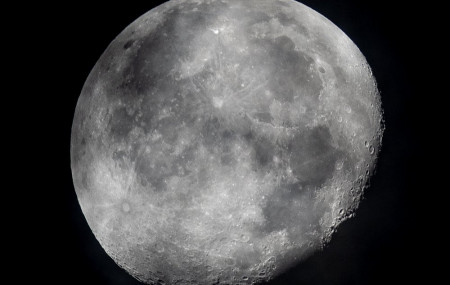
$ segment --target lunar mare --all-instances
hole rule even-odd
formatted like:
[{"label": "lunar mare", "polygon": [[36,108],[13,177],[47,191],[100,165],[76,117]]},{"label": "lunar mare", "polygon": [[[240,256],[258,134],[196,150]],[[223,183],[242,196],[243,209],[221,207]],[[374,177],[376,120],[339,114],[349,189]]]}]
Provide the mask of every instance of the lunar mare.
[{"label": "lunar mare", "polygon": [[246,284],[267,281],[308,256],[328,242],[339,223],[355,214],[366,183],[374,169],[383,131],[381,104],[375,81],[363,55],[347,36],[326,18],[300,3],[289,0],[207,0],[187,1],[171,0],[149,11],[126,28],[107,48],[88,77],[78,101],[73,122],[71,142],[71,165],[76,194],[88,224],[104,249],[116,262],[134,277],[148,284],[227,284],[232,281]]}]

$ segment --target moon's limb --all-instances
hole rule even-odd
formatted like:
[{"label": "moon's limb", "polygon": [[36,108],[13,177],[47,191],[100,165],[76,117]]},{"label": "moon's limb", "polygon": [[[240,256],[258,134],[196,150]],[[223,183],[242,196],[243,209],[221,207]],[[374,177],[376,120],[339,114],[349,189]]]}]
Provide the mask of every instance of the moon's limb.
[{"label": "moon's limb", "polygon": [[363,188],[374,166],[382,135],[381,107],[375,81],[362,54],[346,35],[324,17],[303,5],[290,0],[208,1],[178,1],[171,0],[143,15],[123,31],[108,47],[88,77],[77,105],[72,131],[71,157],[74,182],[79,201],[91,229],[109,255],[136,278],[148,283],[162,281],[172,283],[192,281],[207,284],[237,280],[247,283],[257,280],[267,280],[308,255],[329,240],[334,229],[357,208]]}]

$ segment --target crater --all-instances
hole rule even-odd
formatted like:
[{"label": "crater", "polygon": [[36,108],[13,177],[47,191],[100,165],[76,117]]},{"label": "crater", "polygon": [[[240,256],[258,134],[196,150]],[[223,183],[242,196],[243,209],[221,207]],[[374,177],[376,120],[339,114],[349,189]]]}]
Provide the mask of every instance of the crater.
[{"label": "crater", "polygon": [[125,203],[122,203],[122,211],[126,213],[130,212],[131,208],[129,204],[127,202],[123,202]]},{"label": "crater", "polygon": [[281,50],[286,51],[290,51],[294,50],[295,46],[295,44],[292,40],[292,39],[285,35],[281,36],[280,36],[275,39],[275,43]]}]

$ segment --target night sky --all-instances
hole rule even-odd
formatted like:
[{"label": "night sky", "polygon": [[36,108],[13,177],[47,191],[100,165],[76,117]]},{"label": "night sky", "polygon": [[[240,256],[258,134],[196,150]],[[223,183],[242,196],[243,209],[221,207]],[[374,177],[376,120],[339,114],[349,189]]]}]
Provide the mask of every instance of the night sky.
[{"label": "night sky", "polygon": [[[424,150],[426,140],[435,139],[427,121],[432,114],[426,101],[439,94],[434,88],[428,66],[434,55],[426,39],[431,36],[425,20],[418,21],[419,14],[431,18],[429,8],[383,0],[378,1],[323,0],[301,2],[325,16],[347,34],[363,53],[372,69],[380,90],[386,128],[376,171],[354,218],[342,223],[328,246],[285,274],[275,279],[271,284],[348,284],[405,284],[422,280],[434,284],[428,270],[435,261],[431,256],[430,242],[437,229],[429,216],[433,189],[426,178],[437,166],[427,164]],[[88,74],[109,43],[129,24],[162,1],[126,1],[119,4],[97,4],[77,2],[35,7],[41,12],[35,14],[28,28],[39,35],[26,44],[34,51],[33,71],[40,74],[34,98],[30,93],[30,103],[42,104],[39,113],[31,119],[35,124],[28,132],[27,138],[36,142],[32,150],[26,149],[32,159],[30,166],[36,176],[33,182],[23,180],[28,186],[31,213],[28,217],[25,237],[31,237],[33,242],[21,242],[24,253],[15,253],[14,268],[19,271],[11,274],[25,283],[66,284],[141,284],[119,268],[103,250],[89,228],[79,206],[72,181],[70,165],[70,140],[71,126],[77,100]],[[25,272],[21,269],[24,263],[31,263],[30,269]]]}]

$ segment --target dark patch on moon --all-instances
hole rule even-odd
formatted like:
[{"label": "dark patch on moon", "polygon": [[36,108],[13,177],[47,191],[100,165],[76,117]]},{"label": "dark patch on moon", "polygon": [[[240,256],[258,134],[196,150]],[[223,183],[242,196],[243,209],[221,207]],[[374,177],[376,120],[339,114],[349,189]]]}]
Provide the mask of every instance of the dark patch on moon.
[{"label": "dark patch on moon", "polygon": [[291,5],[286,3],[282,1],[277,1],[277,4],[281,6],[287,7],[288,8],[292,8]]},{"label": "dark patch on moon", "polygon": [[306,37],[310,37],[308,29],[293,17],[292,18],[287,16],[286,14],[280,12],[280,13],[277,14],[276,17],[282,26],[287,27],[291,27],[297,32],[300,34],[304,35]]},{"label": "dark patch on moon", "polygon": [[134,126],[134,117],[128,113],[125,107],[122,107],[115,110],[114,111],[111,116],[110,123],[110,133],[112,137],[119,140],[126,139],[126,138],[133,128]]},{"label": "dark patch on moon", "polygon": [[264,137],[258,137],[254,142],[253,144],[253,148],[255,152],[255,160],[257,163],[257,168],[261,167],[265,167],[270,163],[273,161],[273,157],[275,153],[275,144],[270,140]]},{"label": "dark patch on moon", "polygon": [[163,160],[163,158],[155,158],[149,155],[141,155],[136,162],[135,169],[138,179],[142,186],[146,187],[149,185],[153,186],[154,191],[164,191],[167,187],[166,182],[169,177],[173,175],[170,166],[167,165],[167,161]]},{"label": "dark patch on moon", "polygon": [[333,71],[336,78],[336,82],[335,85],[338,89],[339,88],[342,86],[346,86],[347,82],[347,77],[344,71],[341,67],[337,66],[333,66]]},{"label": "dark patch on moon", "polygon": [[83,171],[82,174],[82,180],[81,178],[82,185],[84,188],[84,189],[88,190],[89,188],[88,177],[88,173],[85,171]]},{"label": "dark patch on moon", "polygon": [[[300,232],[310,232],[313,228],[300,228],[301,225],[307,224],[317,228],[319,216],[304,215],[307,213],[318,213],[310,209],[308,203],[314,200],[314,190],[319,188],[328,180],[332,178],[334,174],[336,161],[344,155],[342,151],[333,146],[331,135],[327,126],[319,126],[312,129],[308,129],[303,132],[296,134],[287,146],[289,162],[293,175],[299,180],[296,182],[289,182],[282,180],[280,185],[276,188],[273,194],[268,198],[268,202],[263,209],[266,222],[261,230],[264,232],[269,232],[286,229],[293,238]],[[302,201],[305,203],[303,211],[294,210],[292,204],[296,201]],[[298,225],[298,227],[288,227],[293,224]],[[302,223],[302,220],[314,222]]]},{"label": "dark patch on moon", "polygon": [[112,156],[113,160],[116,160],[123,161],[125,157],[126,159],[127,153],[125,151],[121,150],[118,150],[114,151]]},{"label": "dark patch on moon", "polygon": [[272,115],[268,112],[257,112],[252,115],[252,117],[261,122],[268,123],[272,123],[273,119]]},{"label": "dark patch on moon", "polygon": [[245,29],[255,24],[260,23],[268,22],[273,18],[263,11],[259,11],[253,7],[251,2],[245,1],[241,1],[239,2],[235,2],[233,6],[232,5],[233,17],[234,19],[238,19],[245,22],[243,28]]},{"label": "dark patch on moon", "polygon": [[332,138],[328,127],[324,126],[319,126],[312,129],[309,129],[296,135],[295,136],[288,147],[290,153],[289,157],[290,165],[294,174],[299,180],[303,187],[319,187],[326,181],[332,177],[335,169],[335,162],[344,154],[340,150],[334,147],[332,142]]},{"label": "dark patch on moon", "polygon": [[187,147],[177,156],[173,159],[172,164],[172,170],[171,168],[172,173],[176,175],[176,176],[183,177],[188,175],[193,172],[192,171],[189,166],[192,165],[192,164],[196,157],[195,156],[195,151],[198,147],[197,143],[193,143]]},{"label": "dark patch on moon", "polygon": [[132,69],[132,73],[137,77],[134,80],[136,91],[140,94],[144,94],[151,87],[159,85],[161,80],[167,80],[166,76],[174,67],[176,59],[183,56],[180,52],[180,49],[175,45],[180,44],[175,41],[163,36],[163,33],[170,29],[172,22],[167,21],[167,26],[164,25],[161,32],[155,32],[145,38],[135,57],[129,62]]},{"label": "dark patch on moon", "polygon": [[130,40],[126,42],[123,47],[124,49],[128,49],[134,44],[134,40]]},{"label": "dark patch on moon", "polygon": [[218,139],[217,146],[217,152],[220,153],[220,158],[222,165],[228,166],[232,166],[235,165],[236,161],[236,156],[233,152],[233,145],[236,141],[237,139],[237,135],[231,130],[226,129],[221,132],[221,134]]},{"label": "dark patch on moon", "polygon": [[[313,203],[314,199],[314,191],[310,188],[304,188],[298,183],[285,183],[278,186],[272,194],[267,199],[267,204],[262,208],[265,222],[259,230],[264,234],[270,233],[276,231],[286,230],[288,235],[289,239],[294,240],[301,234],[305,239],[306,237],[302,234],[320,230],[319,222],[320,216],[317,212],[312,210],[314,207]],[[301,203],[301,206],[294,207],[294,203]]]},{"label": "dark patch on moon", "polygon": [[127,169],[127,166],[125,162],[128,156],[127,152],[123,150],[115,150],[112,155],[112,159],[114,160],[116,165],[125,170]]},{"label": "dark patch on moon", "polygon": [[218,138],[222,129],[222,126],[218,117],[212,117],[204,123],[200,133],[203,144],[209,149],[213,149],[217,144],[218,140],[217,138]]},{"label": "dark patch on moon", "polygon": [[284,35],[285,36],[280,36],[275,39],[275,44],[278,48],[277,49],[280,53],[285,54],[286,52],[290,52],[294,50],[295,48],[295,43],[289,37]]},{"label": "dark patch on moon", "polygon": [[269,80],[268,85],[270,89],[280,101],[293,103],[295,94],[317,98],[323,87],[323,85],[319,75],[314,68],[309,68],[314,64],[314,60],[304,52],[295,50],[295,43],[288,36],[279,36],[274,41],[267,39],[259,39],[253,40],[253,44],[263,47],[267,52],[267,59],[262,62],[264,67],[271,71],[272,76]]}]

